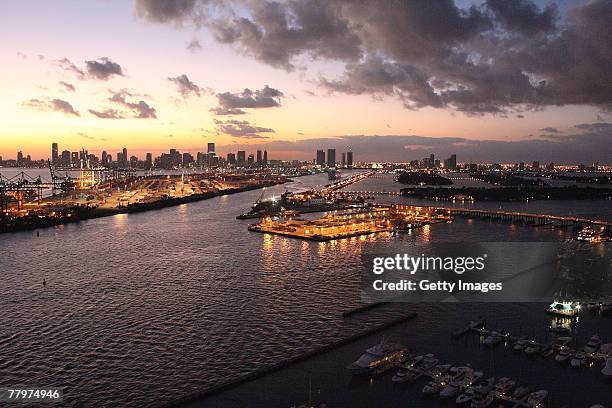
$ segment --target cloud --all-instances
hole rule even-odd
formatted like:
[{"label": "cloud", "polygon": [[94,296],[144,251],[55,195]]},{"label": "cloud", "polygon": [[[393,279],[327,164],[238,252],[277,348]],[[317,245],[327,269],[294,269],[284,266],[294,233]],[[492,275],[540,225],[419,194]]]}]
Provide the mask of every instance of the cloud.
[{"label": "cloud", "polygon": [[91,114],[101,119],[124,119],[126,118],[123,113],[122,113],[117,110],[110,108],[108,108],[102,111],[98,111],[91,109],[88,110],[90,114]]},{"label": "cloud", "polygon": [[96,60],[85,61],[87,71],[90,77],[100,80],[108,80],[111,76],[115,75],[122,76],[124,75],[123,71],[120,65],[106,57],[103,57]]},{"label": "cloud", "polygon": [[189,79],[185,74],[183,74],[176,77],[169,77],[168,80],[174,83],[177,87],[179,92],[183,98],[188,98],[192,94],[199,96],[201,91],[200,87],[191,81]]},{"label": "cloud", "polygon": [[557,128],[551,127],[546,127],[538,130],[548,133],[559,133],[559,130]]},{"label": "cloud", "polygon": [[280,91],[265,85],[263,89],[253,91],[247,88],[238,93],[234,93],[226,92],[217,94],[218,106],[210,110],[217,115],[235,115],[247,113],[242,108],[267,108],[280,106],[280,99],[285,95]]},{"label": "cloud", "polygon": [[503,0],[487,0],[486,4],[501,24],[511,31],[517,31],[524,34],[534,34],[540,32],[552,32],[556,27],[556,21],[558,17],[558,9],[555,3],[549,4],[541,11],[535,4],[528,0],[515,0],[511,1]]},{"label": "cloud", "polygon": [[76,89],[75,86],[69,83],[63,81],[59,81],[58,84],[62,86],[64,89],[65,90],[71,92],[75,92]]},{"label": "cloud", "polygon": [[215,120],[217,131],[237,138],[254,139],[267,139],[268,137],[259,133],[275,133],[273,129],[257,126],[245,121],[230,119],[231,120],[223,121]]},{"label": "cloud", "polygon": [[198,52],[202,50],[202,46],[199,40],[195,39],[186,44],[186,49],[189,51],[194,53]]},{"label": "cloud", "polygon": [[285,70],[293,70],[311,60],[322,59],[339,63],[341,70],[337,76],[323,75],[321,86],[328,91],[396,98],[407,108],[435,107],[463,112],[469,115],[497,114],[506,116],[549,106],[586,105],[612,111],[612,38],[609,34],[609,22],[612,18],[612,0],[595,0],[567,9],[561,17],[555,5],[540,6],[532,0],[489,0],[461,8],[452,0],[398,2],[383,8],[377,0],[346,1],[340,0],[314,0],[275,2],[265,0],[225,2],[210,0],[171,1],[139,0],[136,5],[137,13],[148,21],[176,26],[193,25],[206,28],[216,41],[266,64]]},{"label": "cloud", "polygon": [[[117,104],[125,108],[129,109],[132,118],[138,118],[143,119],[148,118],[153,119],[157,119],[156,110],[143,100],[140,100],[136,102],[127,100],[128,97],[133,98],[139,96],[126,89],[122,89],[118,91],[109,90],[111,93],[110,102]],[[121,116],[126,117],[129,116],[122,113]],[[102,112],[110,113],[108,109]]]},{"label": "cloud", "polygon": [[76,75],[79,79],[83,79],[85,75],[85,72],[81,69],[79,68],[67,58],[62,58],[62,59],[54,61],[52,62],[59,67],[64,70],[72,73]]},{"label": "cloud", "polygon": [[105,81],[114,75],[120,76],[124,76],[123,70],[121,66],[107,57],[102,57],[95,60],[91,60],[85,61],[85,68],[80,68],[77,66],[67,58],[65,58],[53,61],[55,65],[66,71],[76,75],[77,79],[92,79]]},{"label": "cloud", "polygon": [[38,99],[34,98],[20,104],[24,107],[35,109],[43,111],[50,111],[61,112],[68,116],[72,116],[79,117],[80,113],[74,109],[72,105],[67,101],[60,99],[49,99],[51,98]]}]

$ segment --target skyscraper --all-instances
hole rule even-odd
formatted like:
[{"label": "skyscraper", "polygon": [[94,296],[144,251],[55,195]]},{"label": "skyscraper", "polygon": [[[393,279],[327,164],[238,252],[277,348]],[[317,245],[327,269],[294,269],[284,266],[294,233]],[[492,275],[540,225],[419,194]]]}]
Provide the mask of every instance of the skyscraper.
[{"label": "skyscraper", "polygon": [[353,167],[353,153],[352,151],[348,151],[347,154],[347,166],[349,169]]},{"label": "skyscraper", "polygon": [[146,157],[145,166],[147,169],[151,169],[153,166],[153,157],[152,153],[146,153]]},{"label": "skyscraper", "polygon": [[108,153],[106,151],[102,151],[101,158],[101,162],[102,166],[106,166],[108,161]]},{"label": "skyscraper", "polygon": [[430,154],[429,161],[429,168],[434,168],[435,166],[435,156],[434,154]]},{"label": "skyscraper", "polygon": [[324,166],[325,164],[325,154],[324,150],[317,150],[316,155],[316,163],[317,165]]},{"label": "skyscraper", "polygon": [[341,167],[344,168],[346,167],[346,152],[342,152],[341,159]]},{"label": "skyscraper", "polygon": [[444,160],[444,168],[450,170],[454,170],[458,167],[457,166],[456,154],[454,154],[449,157],[449,158]]},{"label": "skyscraper", "polygon": [[327,166],[330,167],[335,167],[336,163],[336,149],[328,149],[327,154]]},{"label": "skyscraper", "polygon": [[244,151],[238,151],[237,154],[237,164],[240,165],[244,165],[246,161],[246,152]]},{"label": "skyscraper", "polygon": [[264,167],[268,165],[268,156],[267,151],[268,150],[264,149],[263,156],[263,165]]},{"label": "skyscraper", "polygon": [[258,167],[262,166],[262,152],[261,150],[257,150],[256,155],[256,163]]},{"label": "skyscraper", "polygon": [[59,159],[59,152],[58,143],[52,143],[52,149],[51,160],[53,164],[57,164],[57,163]]},{"label": "skyscraper", "polygon": [[215,143],[208,143],[207,152],[208,153],[215,153]]},{"label": "skyscraper", "polygon": [[231,165],[235,165],[236,163],[236,155],[233,153],[227,153],[227,163]]}]

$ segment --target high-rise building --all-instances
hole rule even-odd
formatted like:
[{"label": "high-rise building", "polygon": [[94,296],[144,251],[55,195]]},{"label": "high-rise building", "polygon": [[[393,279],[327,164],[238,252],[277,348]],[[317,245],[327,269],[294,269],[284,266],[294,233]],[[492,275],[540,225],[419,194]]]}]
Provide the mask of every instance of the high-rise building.
[{"label": "high-rise building", "polygon": [[449,158],[444,160],[444,168],[447,169],[454,170],[458,167],[457,166],[456,154],[454,154],[449,157]]},{"label": "high-rise building", "polygon": [[79,162],[79,152],[72,152],[71,155],[71,163],[74,164],[78,164]]},{"label": "high-rise building", "polygon": [[327,152],[327,166],[330,167],[335,167],[336,165],[336,150],[334,149],[328,149]]},{"label": "high-rise building", "polygon": [[347,154],[347,166],[348,168],[352,168],[353,166],[353,153],[352,151],[348,151]]},{"label": "high-rise building", "polygon": [[145,168],[147,169],[151,169],[153,166],[153,157],[152,153],[146,153]]},{"label": "high-rise building", "polygon": [[257,150],[256,155],[256,163],[258,167],[261,167],[262,165],[262,152],[261,150]]},{"label": "high-rise building", "polygon": [[208,143],[207,149],[207,153],[215,153],[215,143]]},{"label": "high-rise building", "polygon": [[248,166],[251,167],[255,164],[254,163],[255,159],[253,154],[249,154],[247,161]]},{"label": "high-rise building", "polygon": [[325,164],[325,154],[324,150],[317,150],[316,155],[316,164],[320,166],[324,166]]},{"label": "high-rise building", "polygon": [[122,165],[126,167],[127,167],[128,163],[128,152],[126,148],[123,148],[122,151]]},{"label": "high-rise building", "polygon": [[227,153],[227,163],[231,165],[235,165],[236,163],[236,155],[233,153]]},{"label": "high-rise building", "polygon": [[246,161],[246,152],[244,151],[238,151],[237,154],[237,164],[240,165],[244,165]]},{"label": "high-rise building", "polygon": [[59,150],[58,143],[52,143],[52,149],[51,160],[53,164],[57,164],[57,163],[59,159]]},{"label": "high-rise building", "polygon": [[101,163],[104,167],[105,166],[108,164],[108,153],[106,151],[102,151],[101,158]]},{"label": "high-rise building", "polygon": [[71,158],[71,152],[67,150],[63,151],[62,150],[61,159],[61,165],[64,166],[69,166]]},{"label": "high-rise building", "polygon": [[22,165],[24,161],[24,157],[22,151],[18,151],[17,156],[17,165]]},{"label": "high-rise building", "polygon": [[266,149],[264,149],[263,156],[263,165],[264,167],[268,165],[268,154]]},{"label": "high-rise building", "polygon": [[430,154],[429,161],[429,168],[434,168],[435,166],[435,156],[434,154]]},{"label": "high-rise building", "polygon": [[346,152],[342,152],[341,159],[341,166],[342,168],[346,168]]}]

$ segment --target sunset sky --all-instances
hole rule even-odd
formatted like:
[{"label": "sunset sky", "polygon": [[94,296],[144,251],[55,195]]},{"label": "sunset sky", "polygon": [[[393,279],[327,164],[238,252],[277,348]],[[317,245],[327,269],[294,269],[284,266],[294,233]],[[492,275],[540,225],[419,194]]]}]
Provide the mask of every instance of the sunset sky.
[{"label": "sunset sky", "polygon": [[49,158],[51,141],[60,143],[60,149],[116,152],[124,146],[137,155],[150,151],[157,154],[172,147],[193,152],[204,149],[207,142],[215,142],[222,153],[242,147],[252,150],[267,146],[271,158],[313,159],[315,148],[353,149],[357,160],[411,160],[433,153],[442,156],[457,152],[459,160],[589,162],[612,163],[612,0],[540,2],[525,0],[375,2],[307,1],[288,2],[191,0],[75,1],[54,2],[26,1],[0,3],[0,49],[4,60],[0,67],[0,156],[13,159],[19,149],[35,158]]}]

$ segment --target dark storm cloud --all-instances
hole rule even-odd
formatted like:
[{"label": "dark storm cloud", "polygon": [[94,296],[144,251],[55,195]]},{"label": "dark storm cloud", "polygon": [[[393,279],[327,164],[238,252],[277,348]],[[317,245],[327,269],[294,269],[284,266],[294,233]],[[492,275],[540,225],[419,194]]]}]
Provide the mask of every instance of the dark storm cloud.
[{"label": "dark storm cloud", "polygon": [[237,138],[256,139],[266,139],[269,137],[259,134],[262,133],[275,133],[273,129],[262,127],[254,125],[247,121],[243,121],[231,119],[230,120],[224,121],[215,120],[217,131]]},{"label": "dark storm cloud", "polygon": [[121,67],[118,63],[111,61],[108,57],[103,57],[96,60],[85,61],[86,66],[88,74],[92,77],[99,80],[106,80],[114,75],[123,76],[123,71]]},{"label": "dark storm cloud", "polygon": [[59,81],[58,84],[62,86],[66,91],[73,92],[76,90],[75,86],[71,84],[64,81]]},{"label": "dark storm cloud", "polygon": [[124,119],[125,117],[122,113],[117,110],[109,108],[108,108],[101,111],[97,111],[92,109],[88,109],[89,113],[98,118],[103,119]]},{"label": "dark storm cloud", "polygon": [[234,93],[226,92],[217,94],[218,106],[210,110],[217,115],[234,115],[246,113],[241,109],[250,108],[267,108],[280,106],[280,99],[285,95],[280,91],[265,85],[263,89],[253,91],[247,88],[238,93]]},{"label": "dark storm cloud", "polygon": [[21,106],[28,108],[36,109],[44,111],[50,111],[61,112],[68,116],[72,116],[79,117],[80,113],[74,109],[72,105],[67,101],[60,99],[51,99],[49,98],[39,99],[34,98],[22,103]]},{"label": "dark storm cloud", "polygon": [[108,100],[112,102],[127,108],[131,111],[131,117],[136,118],[146,118],[157,119],[156,110],[143,100],[140,100],[136,102],[126,100],[128,97],[132,98],[137,96],[136,94],[132,93],[126,89],[121,90],[116,92],[111,91],[112,95]]},{"label": "dark storm cloud", "polygon": [[525,34],[532,34],[540,32],[551,32],[556,28],[555,25],[558,15],[558,9],[555,3],[549,4],[541,11],[533,2],[526,0],[487,0],[486,4],[502,24],[511,31],[515,30]]},{"label": "dark storm cloud", "polygon": [[324,76],[320,84],[330,91],[356,94],[391,95],[397,98],[409,109],[427,106],[457,110],[470,114],[516,114],[526,110],[537,110],[543,107],[577,104],[612,110],[612,37],[608,31],[612,17],[612,0],[594,0],[571,9],[561,18],[554,2],[542,7],[530,0],[503,1],[491,0],[469,8],[460,8],[451,0],[427,1],[390,1],[383,7],[376,0],[347,1],[339,0],[321,1],[317,0],[276,2],[264,1],[239,1],[228,3],[205,1],[141,1],[137,2],[137,12],[150,21],[171,24],[193,23],[206,27],[218,42],[228,45],[267,64],[289,70],[293,69],[308,57],[345,63],[345,71],[336,77]]},{"label": "dark storm cloud", "polygon": [[201,91],[200,87],[194,83],[184,74],[174,77],[169,77],[168,80],[174,83],[177,87],[179,92],[183,98],[188,98],[192,94],[199,96]]}]

